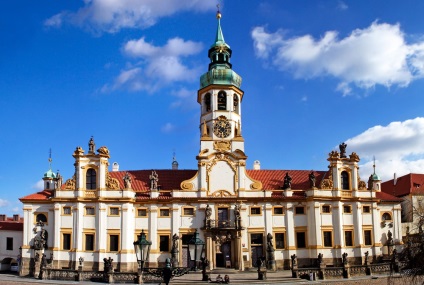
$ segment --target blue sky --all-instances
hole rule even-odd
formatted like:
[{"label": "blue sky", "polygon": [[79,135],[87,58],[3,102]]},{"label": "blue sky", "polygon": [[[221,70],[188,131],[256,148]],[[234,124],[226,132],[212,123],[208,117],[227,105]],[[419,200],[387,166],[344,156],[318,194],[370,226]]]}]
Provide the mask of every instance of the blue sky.
[{"label": "blue sky", "polygon": [[[71,177],[74,171],[72,154],[77,145],[86,150],[89,139],[93,135],[97,146],[108,146],[112,162],[119,162],[121,170],[170,168],[174,150],[181,169],[194,169],[198,166],[195,157],[199,150],[199,108],[196,98],[200,75],[208,70],[207,50],[214,40],[217,23],[215,17],[217,1],[201,0],[172,1],[100,0],[82,1],[72,0],[2,1],[0,12],[0,145],[3,151],[0,167],[0,213],[22,213],[22,207],[18,198],[37,191],[43,174],[49,169],[49,149],[52,148],[52,170],[59,170],[66,179]],[[375,155],[378,174],[385,180],[390,179],[395,171],[399,175],[424,170],[424,122],[422,92],[424,85],[424,1],[342,1],[338,0],[312,1],[301,0],[237,1],[219,1],[223,17],[221,21],[225,39],[233,50],[232,67],[243,79],[242,124],[249,169],[255,160],[260,160],[262,169],[300,169],[327,170],[327,154],[343,141],[348,144],[347,153],[354,151],[361,157],[361,176],[365,181],[372,171],[372,160]]]}]

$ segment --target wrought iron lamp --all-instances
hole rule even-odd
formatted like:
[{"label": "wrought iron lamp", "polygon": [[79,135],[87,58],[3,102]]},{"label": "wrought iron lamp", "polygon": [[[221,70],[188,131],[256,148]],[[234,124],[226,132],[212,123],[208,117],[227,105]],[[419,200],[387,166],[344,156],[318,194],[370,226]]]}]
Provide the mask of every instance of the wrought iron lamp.
[{"label": "wrought iron lamp", "polygon": [[193,236],[188,243],[188,247],[190,259],[192,261],[194,261],[194,270],[197,271],[197,262],[200,261],[203,256],[204,252],[205,242],[199,238],[199,234],[197,230],[197,228]]},{"label": "wrought iron lamp", "polygon": [[133,243],[140,272],[142,270],[143,270],[145,262],[148,261],[150,250],[150,248],[152,244],[152,242],[147,240],[146,237],[146,233],[145,235],[144,230],[143,229],[140,235],[138,235],[138,240]]}]

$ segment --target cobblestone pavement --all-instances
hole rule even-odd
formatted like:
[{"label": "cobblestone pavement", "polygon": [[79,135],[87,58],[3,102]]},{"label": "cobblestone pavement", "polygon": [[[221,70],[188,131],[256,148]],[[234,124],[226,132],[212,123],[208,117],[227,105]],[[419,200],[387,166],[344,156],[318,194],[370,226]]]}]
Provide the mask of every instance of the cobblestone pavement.
[{"label": "cobblestone pavement", "polygon": [[[355,285],[359,284],[364,285],[413,285],[409,282],[405,283],[406,280],[402,278],[386,278],[389,276],[372,276],[354,277],[350,279],[341,279],[318,281],[309,281],[301,279],[292,279],[290,271],[282,271],[275,273],[268,273],[267,280],[257,280],[257,272],[246,272],[229,274],[230,278],[231,284],[259,284],[263,285],[270,284],[318,284],[335,285],[339,284],[348,285]],[[19,285],[23,284],[28,285],[53,284],[77,284],[86,285],[105,284],[103,283],[70,281],[54,280],[38,280],[31,278],[20,277],[12,274],[0,274],[0,285]],[[208,282],[201,282],[201,274],[197,273],[193,273],[173,279],[169,284],[194,284],[208,284]],[[212,274],[211,277],[213,281],[218,274]],[[149,283],[153,285],[155,283]]]}]

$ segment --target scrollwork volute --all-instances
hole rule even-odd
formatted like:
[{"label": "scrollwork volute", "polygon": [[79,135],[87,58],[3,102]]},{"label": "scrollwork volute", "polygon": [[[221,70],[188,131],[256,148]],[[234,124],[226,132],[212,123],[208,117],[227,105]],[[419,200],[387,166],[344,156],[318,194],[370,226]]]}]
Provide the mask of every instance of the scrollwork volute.
[{"label": "scrollwork volute", "polygon": [[106,188],[112,190],[118,190],[120,189],[120,185],[119,181],[115,178],[112,178],[107,170],[106,175]]},{"label": "scrollwork volute", "polygon": [[76,188],[76,182],[75,173],[71,179],[67,179],[64,185],[65,185],[64,190],[75,190]]}]

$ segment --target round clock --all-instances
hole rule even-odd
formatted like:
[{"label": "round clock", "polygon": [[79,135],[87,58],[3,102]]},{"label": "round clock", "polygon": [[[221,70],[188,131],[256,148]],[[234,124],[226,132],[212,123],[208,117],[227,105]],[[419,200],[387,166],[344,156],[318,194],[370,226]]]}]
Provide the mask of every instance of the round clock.
[{"label": "round clock", "polygon": [[214,133],[217,137],[222,138],[228,137],[230,135],[231,131],[231,125],[229,121],[225,120],[219,120],[215,122],[214,127]]}]

